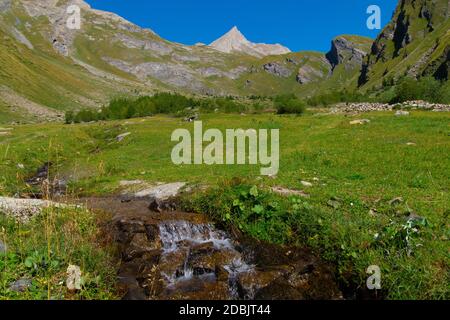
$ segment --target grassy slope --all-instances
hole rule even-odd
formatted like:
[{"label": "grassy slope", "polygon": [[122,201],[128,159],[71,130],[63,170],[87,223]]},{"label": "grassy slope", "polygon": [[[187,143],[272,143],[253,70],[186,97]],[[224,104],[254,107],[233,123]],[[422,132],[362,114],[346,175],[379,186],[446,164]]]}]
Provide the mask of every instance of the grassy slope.
[{"label": "grassy slope", "polygon": [[[133,88],[129,85],[119,84],[90,73],[82,67],[78,66],[70,59],[57,54],[48,41],[39,33],[32,30],[39,30],[43,32],[49,29],[48,22],[46,18],[30,19],[20,8],[15,7],[12,12],[3,15],[0,20],[0,36],[2,40],[0,44],[0,84],[10,88],[20,95],[32,101],[56,110],[63,110],[78,109],[85,107],[99,106],[113,96],[121,92],[131,92]],[[34,46],[33,51],[15,40],[11,33],[11,26],[15,26]],[[19,25],[15,24],[16,18],[21,20]],[[126,75],[121,74],[122,78],[127,79]],[[30,27],[25,27],[25,23],[29,23]],[[14,114],[20,119],[20,115]],[[5,122],[3,116],[1,121]]]},{"label": "grassy slope", "polygon": [[[11,194],[26,189],[23,179],[49,158],[58,163],[58,172],[77,181],[71,186],[76,194],[107,193],[115,190],[121,179],[144,179],[150,181],[180,181],[216,183],[234,177],[242,177],[269,185],[278,185],[302,189],[301,180],[321,179],[308,191],[312,196],[308,203],[323,212],[321,218],[334,227],[307,242],[320,249],[328,248],[330,241],[339,241],[350,254],[356,272],[361,275],[370,264],[381,265],[391,298],[437,298],[448,297],[447,279],[448,257],[448,217],[450,199],[449,192],[450,171],[448,131],[449,115],[414,111],[410,117],[402,118],[394,117],[392,113],[373,113],[360,116],[373,120],[366,126],[350,126],[348,117],[327,115],[298,117],[265,115],[204,115],[204,126],[219,128],[281,128],[281,168],[277,179],[255,180],[259,173],[259,168],[246,166],[174,166],[170,160],[171,144],[170,135],[176,127],[193,127],[173,118],[160,117],[107,123],[64,126],[55,124],[40,126],[35,125],[15,127],[12,136],[0,138],[0,159],[3,173],[0,182],[0,193]],[[421,238],[422,246],[415,249],[414,255],[410,257],[405,254],[386,254],[383,249],[373,246],[374,233],[379,233],[392,221],[402,221],[403,213],[409,209],[428,219],[432,225],[429,230],[432,236]],[[400,195],[407,204],[394,210],[386,202]],[[335,210],[326,205],[331,197],[342,198],[342,207]],[[133,133],[121,143],[113,142],[116,135],[128,131]],[[379,210],[376,216],[369,216],[370,208]],[[25,170],[17,169],[16,163],[24,163]],[[407,142],[415,142],[416,146],[408,146]]]}]

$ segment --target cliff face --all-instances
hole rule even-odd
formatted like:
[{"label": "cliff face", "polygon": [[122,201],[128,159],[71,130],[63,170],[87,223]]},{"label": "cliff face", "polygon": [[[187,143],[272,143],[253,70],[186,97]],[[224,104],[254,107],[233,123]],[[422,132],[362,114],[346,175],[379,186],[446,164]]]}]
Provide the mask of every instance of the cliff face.
[{"label": "cliff face", "polygon": [[331,49],[326,55],[327,60],[329,61],[333,69],[338,65],[345,64],[348,69],[360,68],[363,62],[364,57],[369,53],[370,46],[372,42],[371,40],[366,38],[353,36],[339,36],[332,40]]},{"label": "cliff face", "polygon": [[364,61],[359,81],[359,86],[372,85],[381,81],[383,77],[387,76],[395,78],[405,74],[416,78],[430,74],[442,79],[448,79],[448,72],[442,69],[448,68],[447,58],[449,43],[449,4],[448,0],[400,0],[391,22],[384,28],[373,44],[370,53]]}]

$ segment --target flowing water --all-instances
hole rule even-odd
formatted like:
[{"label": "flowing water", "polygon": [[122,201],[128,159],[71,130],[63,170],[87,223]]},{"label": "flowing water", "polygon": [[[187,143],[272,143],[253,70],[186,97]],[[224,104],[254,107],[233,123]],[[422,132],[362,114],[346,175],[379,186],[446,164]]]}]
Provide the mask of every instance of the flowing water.
[{"label": "flowing water", "polygon": [[147,201],[133,201],[125,203],[116,198],[97,198],[88,200],[88,207],[114,213],[113,223],[114,227],[113,235],[117,242],[121,256],[122,263],[117,275],[124,292],[124,299],[212,299],[216,300],[253,299],[339,299],[341,294],[336,285],[332,271],[306,248],[291,248],[267,244],[221,230],[204,215],[182,212],[150,212]]},{"label": "flowing water", "polygon": [[218,267],[223,267],[223,271],[229,274],[224,274],[228,278],[229,298],[235,299],[239,298],[237,285],[238,276],[244,273],[250,273],[254,271],[254,266],[246,263],[241,253],[237,251],[230,237],[223,231],[217,230],[211,223],[205,224],[195,224],[182,220],[180,221],[172,221],[159,224],[160,237],[163,249],[161,258],[162,264],[173,262],[173,256],[177,257],[181,254],[183,260],[182,265],[182,269],[176,268],[176,270],[170,269],[162,272],[166,285],[167,291],[175,291],[179,288],[199,281],[214,283],[218,281]]}]

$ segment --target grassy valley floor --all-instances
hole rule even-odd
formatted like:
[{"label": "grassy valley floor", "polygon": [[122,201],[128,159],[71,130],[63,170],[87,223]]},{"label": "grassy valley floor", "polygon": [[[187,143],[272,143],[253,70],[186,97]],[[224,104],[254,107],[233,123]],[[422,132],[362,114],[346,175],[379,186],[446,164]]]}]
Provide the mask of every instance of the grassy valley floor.
[{"label": "grassy valley floor", "polygon": [[[307,245],[319,252],[323,258],[336,265],[336,272],[342,284],[358,288],[365,287],[366,269],[373,264],[381,267],[384,297],[392,299],[450,299],[449,280],[449,245],[450,227],[448,218],[450,211],[450,115],[446,113],[412,111],[410,116],[396,117],[393,112],[376,112],[352,116],[309,113],[303,116],[247,115],[202,115],[203,128],[233,129],[237,128],[280,129],[280,172],[276,178],[259,178],[259,166],[175,166],[171,160],[171,151],[175,143],[171,141],[171,133],[178,128],[193,129],[193,125],[178,118],[159,117],[73,125],[53,124],[13,126],[7,135],[0,136],[0,194],[12,196],[29,192],[31,188],[24,182],[45,162],[52,161],[52,174],[68,181],[72,196],[103,195],[116,191],[121,180],[138,179],[151,182],[168,182],[183,181],[195,184],[209,184],[213,189],[207,194],[202,193],[185,203],[188,208],[210,214],[219,221],[236,226],[255,237],[269,242]],[[277,186],[304,191],[310,198],[284,198],[271,194],[267,188]],[[21,230],[2,219],[3,234],[14,238],[13,245],[20,253],[23,247],[16,243]],[[24,264],[28,253],[14,258],[25,274],[29,271]],[[98,285],[105,294],[85,297],[114,297],[104,286]],[[349,124],[354,119],[369,119],[370,123],[359,125]],[[115,137],[124,133],[131,133],[120,142]],[[12,277],[2,276],[3,287]],[[25,227],[27,235],[33,228]],[[304,186],[307,181],[313,186]]]}]

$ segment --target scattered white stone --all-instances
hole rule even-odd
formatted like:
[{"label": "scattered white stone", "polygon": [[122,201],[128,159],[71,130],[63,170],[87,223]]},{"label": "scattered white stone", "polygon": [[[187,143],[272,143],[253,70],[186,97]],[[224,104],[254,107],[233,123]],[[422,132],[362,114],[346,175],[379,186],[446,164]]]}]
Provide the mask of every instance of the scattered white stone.
[{"label": "scattered white stone", "polygon": [[120,186],[123,187],[138,185],[144,184],[145,182],[141,180],[124,180],[120,181]]},{"label": "scattered white stone", "polygon": [[375,209],[370,209],[369,211],[369,215],[373,217],[375,217],[377,214],[377,210]]},{"label": "scattered white stone", "polygon": [[301,181],[301,184],[305,187],[312,187],[313,185],[313,184],[307,181]]},{"label": "scattered white stone", "polygon": [[407,111],[399,110],[395,113],[395,116],[399,117],[404,116],[408,116],[411,114]]},{"label": "scattered white stone", "polygon": [[407,145],[410,146],[416,146],[416,143],[412,142],[408,142]]},{"label": "scattered white stone", "polygon": [[356,120],[350,121],[350,125],[363,125],[371,122],[370,120],[366,119],[360,119]]},{"label": "scattered white stone", "polygon": [[430,110],[436,112],[446,112],[450,111],[450,105],[444,104],[437,104],[431,103],[424,101],[408,101],[395,105],[391,105],[383,103],[340,103],[334,106],[331,111],[333,113],[338,113],[342,112],[347,113],[359,113],[377,111],[391,111],[395,108],[403,109],[408,108],[424,110]]},{"label": "scattered white stone", "polygon": [[389,205],[394,206],[398,205],[404,202],[404,199],[401,197],[397,197],[389,201]]},{"label": "scattered white stone", "polygon": [[292,195],[308,198],[311,196],[309,195],[303,191],[299,190],[294,190],[276,186],[271,188],[272,192],[276,193],[283,196],[292,196]]},{"label": "scattered white stone", "polygon": [[73,265],[69,265],[67,269],[67,274],[66,285],[68,290],[70,291],[74,291],[81,290],[81,270],[79,266]]},{"label": "scattered white stone", "polygon": [[127,136],[131,135],[131,132],[127,132],[122,134],[121,134],[116,137],[116,140],[119,142],[123,141]]},{"label": "scattered white stone", "polygon": [[22,164],[20,163],[16,165],[18,166],[17,167],[20,169],[24,169],[26,167]]},{"label": "scattered white stone", "polygon": [[34,216],[40,214],[43,209],[51,207],[59,208],[63,208],[68,207],[67,205],[50,201],[37,199],[21,199],[4,197],[0,197],[0,212],[4,213],[8,216],[10,216],[21,222],[26,222]]}]

